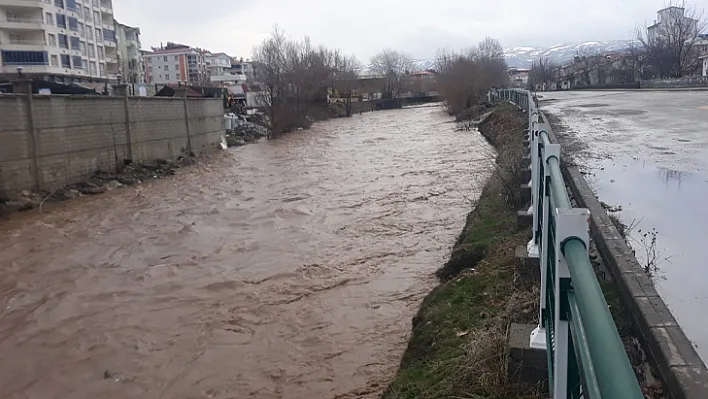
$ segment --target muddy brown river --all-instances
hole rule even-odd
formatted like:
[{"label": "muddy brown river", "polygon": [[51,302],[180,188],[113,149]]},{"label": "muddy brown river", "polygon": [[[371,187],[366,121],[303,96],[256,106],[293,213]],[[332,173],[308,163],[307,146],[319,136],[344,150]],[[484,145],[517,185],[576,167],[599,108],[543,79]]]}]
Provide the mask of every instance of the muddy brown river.
[{"label": "muddy brown river", "polygon": [[321,123],[306,131],[222,153],[209,162],[179,172],[177,176],[98,196],[71,200],[43,213],[33,212],[0,222],[0,398],[46,399],[95,398],[332,398],[377,397],[395,372],[410,332],[411,319],[425,294],[435,285],[432,273],[444,262],[494,156],[491,149],[476,132],[456,132],[437,106],[372,113]]}]

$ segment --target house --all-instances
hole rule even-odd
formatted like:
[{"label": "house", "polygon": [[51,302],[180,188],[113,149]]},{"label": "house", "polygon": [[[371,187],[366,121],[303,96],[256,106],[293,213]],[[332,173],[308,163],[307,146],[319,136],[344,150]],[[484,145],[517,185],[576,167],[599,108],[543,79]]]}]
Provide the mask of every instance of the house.
[{"label": "house", "polygon": [[140,28],[128,26],[115,21],[115,29],[118,42],[118,50],[119,72],[122,77],[122,82],[131,84],[134,83],[146,83],[145,77],[144,58],[141,49],[140,35],[141,33]]},{"label": "house", "polygon": [[509,76],[512,86],[522,88],[526,88],[528,84],[530,74],[530,70],[522,68],[510,67],[507,72]]},{"label": "house", "polygon": [[700,76],[707,77],[708,77],[708,54],[707,54],[700,57],[699,58],[702,62],[702,66],[701,71],[702,69],[702,75]]},{"label": "house", "polygon": [[154,84],[176,84],[180,83],[186,85],[203,85],[208,82],[208,73],[205,54],[204,50],[180,44],[168,42],[167,46],[158,48],[153,48],[153,52],[146,52],[144,55],[145,73],[147,82]]}]

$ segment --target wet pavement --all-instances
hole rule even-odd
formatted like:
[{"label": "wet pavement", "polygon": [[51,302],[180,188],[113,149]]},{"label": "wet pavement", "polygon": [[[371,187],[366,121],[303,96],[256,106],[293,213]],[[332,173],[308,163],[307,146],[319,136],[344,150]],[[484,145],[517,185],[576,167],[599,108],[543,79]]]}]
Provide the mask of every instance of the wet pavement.
[{"label": "wet pavement", "polygon": [[[708,305],[708,209],[705,202],[708,197],[708,91],[684,92],[639,91],[629,92],[574,92],[542,93],[541,108],[559,117],[569,133],[588,145],[588,155],[582,158],[582,167],[592,174],[587,177],[600,200],[610,205],[623,207],[620,214],[625,224],[635,224],[631,234],[632,245],[641,263],[645,264],[647,259],[657,259],[658,271],[656,279],[657,289],[705,362],[708,362],[708,320],[703,316]],[[656,255],[651,254],[651,233],[645,239],[642,235],[656,229]]]},{"label": "wet pavement", "polygon": [[13,399],[130,398],[294,398],[377,397],[393,375],[406,345],[412,318],[425,294],[435,285],[432,273],[445,261],[469,210],[469,200],[478,192],[494,156],[490,146],[475,132],[456,132],[438,107],[372,113],[316,124],[311,130],[235,149],[208,163],[179,171],[177,176],[105,194],[66,202],[48,212],[19,215],[0,224],[0,289],[3,293],[0,314],[0,397]]}]

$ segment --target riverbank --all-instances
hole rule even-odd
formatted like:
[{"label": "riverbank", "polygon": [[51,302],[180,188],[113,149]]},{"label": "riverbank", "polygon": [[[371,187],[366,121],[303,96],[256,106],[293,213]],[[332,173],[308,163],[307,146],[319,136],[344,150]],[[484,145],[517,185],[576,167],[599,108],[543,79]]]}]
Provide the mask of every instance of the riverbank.
[{"label": "riverbank", "polygon": [[[146,181],[154,180],[174,175],[178,169],[194,165],[199,162],[199,158],[190,156],[180,156],[177,160],[157,159],[140,163],[126,162],[114,171],[97,170],[87,179],[50,191],[36,192],[27,189],[12,197],[0,198],[0,217],[5,217],[17,212],[24,212],[36,209],[40,211],[47,205],[62,202],[79,197],[89,195],[99,195],[122,187],[140,184]],[[207,158],[207,155],[200,158]]]},{"label": "riverbank", "polygon": [[523,388],[506,378],[507,330],[510,323],[533,323],[537,316],[538,287],[535,278],[522,278],[526,271],[520,270],[513,249],[529,240],[529,231],[516,226],[517,194],[522,163],[524,128],[527,122],[525,114],[510,105],[501,105],[478,129],[498,151],[495,170],[470,214],[448,262],[436,273],[441,282],[424,300],[417,315],[413,320],[413,332],[395,378],[382,397],[388,399],[411,398],[471,397],[540,398],[538,390]]}]

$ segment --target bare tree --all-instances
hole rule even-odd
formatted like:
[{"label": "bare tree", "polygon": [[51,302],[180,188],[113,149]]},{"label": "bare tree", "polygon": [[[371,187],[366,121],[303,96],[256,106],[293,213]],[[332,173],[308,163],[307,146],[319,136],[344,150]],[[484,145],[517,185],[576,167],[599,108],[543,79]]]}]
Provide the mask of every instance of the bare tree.
[{"label": "bare tree", "polygon": [[386,49],[371,58],[371,71],[374,75],[378,75],[384,79],[384,87],[382,93],[382,99],[388,99],[397,98],[405,83],[406,75],[410,73],[413,66],[412,60],[407,54],[391,49]]},{"label": "bare tree", "polygon": [[574,57],[574,62],[576,69],[585,85],[589,85],[593,84],[592,75],[594,72],[600,79],[599,72],[602,66],[605,62],[604,50],[600,49],[593,50],[587,49],[579,49]]},{"label": "bare tree", "polygon": [[549,84],[554,80],[554,71],[559,67],[546,57],[540,56],[538,60],[533,60],[529,75],[529,87],[534,88],[537,86],[542,86],[544,83]]},{"label": "bare tree", "polygon": [[699,63],[696,45],[699,35],[706,27],[706,21],[703,11],[691,6],[687,6],[686,0],[672,0],[665,9],[660,11],[658,20],[652,25],[637,29],[635,33],[637,39],[642,45],[644,49],[644,57],[651,68],[654,76],[664,78],[675,78],[695,74],[699,69]]},{"label": "bare tree", "polygon": [[507,68],[502,48],[498,41],[488,38],[475,47],[471,48],[463,52],[457,52],[449,50],[439,50],[436,62],[438,71],[438,91],[444,99],[448,112],[456,116],[460,120],[467,119],[475,113],[470,111],[485,95],[489,88],[495,86],[505,86],[508,82]]}]

